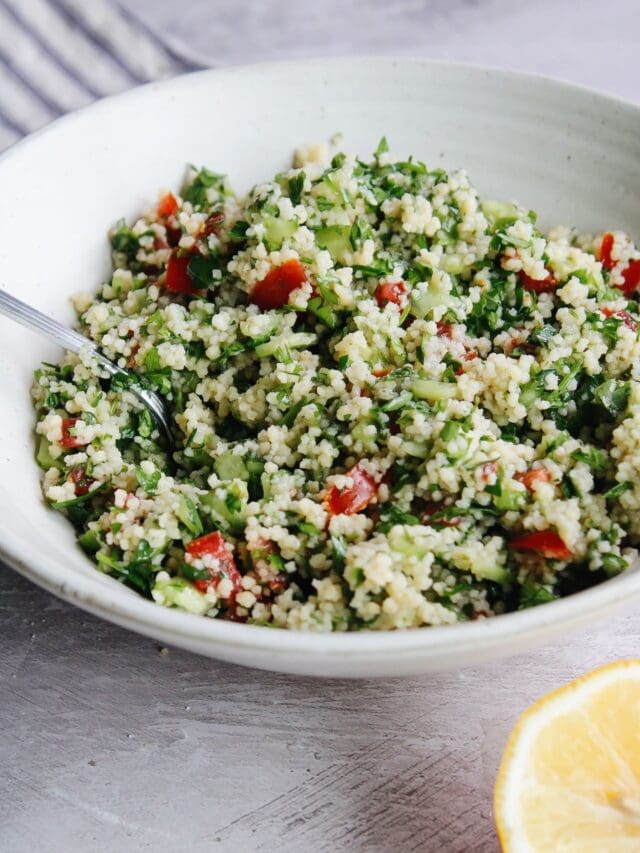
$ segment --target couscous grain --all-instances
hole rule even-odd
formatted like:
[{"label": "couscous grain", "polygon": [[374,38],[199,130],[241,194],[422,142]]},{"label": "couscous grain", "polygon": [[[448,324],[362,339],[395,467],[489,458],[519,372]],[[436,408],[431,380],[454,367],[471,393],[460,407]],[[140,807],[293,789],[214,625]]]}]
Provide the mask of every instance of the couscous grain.
[{"label": "couscous grain", "polygon": [[79,328],[123,368],[130,368],[165,397],[173,410],[176,452],[169,455],[150,416],[122,381],[101,379],[90,362],[72,355],[36,371],[37,439],[45,498],[77,527],[79,543],[101,569],[161,605],[213,617],[305,630],[397,629],[477,619],[550,601],[632,568],[640,535],[640,354],[637,288],[640,281],[640,253],[626,234],[616,231],[589,237],[561,227],[543,235],[533,214],[516,205],[481,200],[464,172],[432,171],[416,160],[394,161],[384,139],[370,162],[314,145],[297,151],[294,167],[237,199],[221,174],[190,168],[181,195],[164,192],[156,206],[130,225],[121,220],[110,234],[114,271],[95,296],[74,296]]}]

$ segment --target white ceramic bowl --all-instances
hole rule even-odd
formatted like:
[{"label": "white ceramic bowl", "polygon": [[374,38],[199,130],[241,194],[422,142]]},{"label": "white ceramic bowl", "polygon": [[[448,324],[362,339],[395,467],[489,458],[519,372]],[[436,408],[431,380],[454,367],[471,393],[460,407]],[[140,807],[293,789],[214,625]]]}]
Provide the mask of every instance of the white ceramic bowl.
[{"label": "white ceramic bowl", "polygon": [[[11,149],[0,160],[0,285],[63,321],[72,322],[69,294],[96,286],[108,270],[106,230],[120,215],[132,216],[164,186],[179,186],[187,161],[228,173],[239,191],[286,166],[297,143],[324,140],[342,131],[346,148],[368,155],[384,133],[398,154],[414,154],[432,166],[465,167],[481,192],[495,198],[516,199],[540,212],[542,224],[567,223],[586,229],[622,228],[640,234],[640,109],[595,93],[542,78],[480,68],[402,60],[353,59],[288,63],[205,72],[138,89],[65,118]],[[59,352],[0,317],[0,555],[24,575],[59,596],[105,618],[165,642],[225,660],[267,669],[316,675],[353,676],[398,675],[459,666],[515,652],[603,614],[640,593],[640,573],[632,573],[555,603],[485,621],[394,633],[367,632],[349,635],[304,634],[211,620],[155,606],[101,573],[77,549],[70,524],[43,504],[34,456],[29,389],[33,370],[42,359],[55,359]]]}]

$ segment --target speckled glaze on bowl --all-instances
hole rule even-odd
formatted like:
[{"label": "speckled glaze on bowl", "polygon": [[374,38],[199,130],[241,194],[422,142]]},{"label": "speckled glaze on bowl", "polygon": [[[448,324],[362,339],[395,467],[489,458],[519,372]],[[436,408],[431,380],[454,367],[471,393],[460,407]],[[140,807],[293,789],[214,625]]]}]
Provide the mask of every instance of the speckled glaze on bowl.
[{"label": "speckled glaze on bowl", "polygon": [[[495,198],[516,199],[540,212],[541,224],[568,223],[585,230],[620,228],[640,234],[640,108],[614,99],[548,79],[475,67],[391,59],[349,59],[284,63],[204,72],[135,90],[65,118],[11,149],[0,160],[0,285],[62,321],[73,321],[68,296],[78,289],[94,289],[108,270],[106,231],[120,215],[132,216],[163,187],[179,185],[187,161],[227,172],[239,191],[285,167],[298,143],[322,140],[342,131],[346,148],[369,155],[384,134],[399,155],[412,153],[432,166],[465,167],[481,192]],[[35,366],[60,354],[27,332],[0,317],[0,556],[31,580],[80,607],[133,630],[211,657],[270,670],[324,676],[404,675],[471,664],[519,651],[601,616],[640,593],[640,573],[633,572],[566,599],[523,612],[472,623],[391,633],[369,632],[347,635],[305,634],[217,621],[159,607],[98,572],[76,546],[71,526],[43,503],[34,456],[29,386]]]}]

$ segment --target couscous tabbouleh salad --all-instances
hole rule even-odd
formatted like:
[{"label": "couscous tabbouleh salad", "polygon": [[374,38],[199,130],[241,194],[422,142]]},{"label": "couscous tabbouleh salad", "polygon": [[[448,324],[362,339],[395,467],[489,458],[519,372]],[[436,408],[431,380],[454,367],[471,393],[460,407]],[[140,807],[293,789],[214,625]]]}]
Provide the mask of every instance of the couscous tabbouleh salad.
[{"label": "couscous tabbouleh salad", "polygon": [[88,361],[73,355],[36,371],[38,462],[44,470],[44,495],[77,529],[79,543],[101,569],[159,604],[208,616],[293,629],[336,631],[443,625],[529,607],[572,593],[631,568],[640,536],[640,362],[636,289],[640,281],[640,252],[621,231],[585,236],[563,227],[542,234],[534,213],[514,205],[481,200],[465,173],[431,169],[413,159],[395,161],[383,139],[370,162],[314,146],[297,152],[295,166],[237,198],[222,175],[191,167],[180,195],[164,191],[156,206],[130,225],[121,220],[110,233],[114,271],[95,296],[74,296],[80,330],[122,367],[131,368],[169,401],[175,419],[175,452],[168,454],[153,420],[121,378],[102,380]]}]

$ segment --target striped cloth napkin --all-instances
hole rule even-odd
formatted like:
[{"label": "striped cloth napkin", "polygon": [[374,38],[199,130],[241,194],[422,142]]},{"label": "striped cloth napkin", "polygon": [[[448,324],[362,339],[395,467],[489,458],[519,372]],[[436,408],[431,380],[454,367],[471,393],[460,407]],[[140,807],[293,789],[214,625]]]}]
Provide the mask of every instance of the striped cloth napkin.
[{"label": "striped cloth napkin", "polygon": [[63,114],[104,96],[122,91],[135,85],[194,69],[197,64],[180,55],[129,13],[109,0],[0,0],[0,150]]}]

